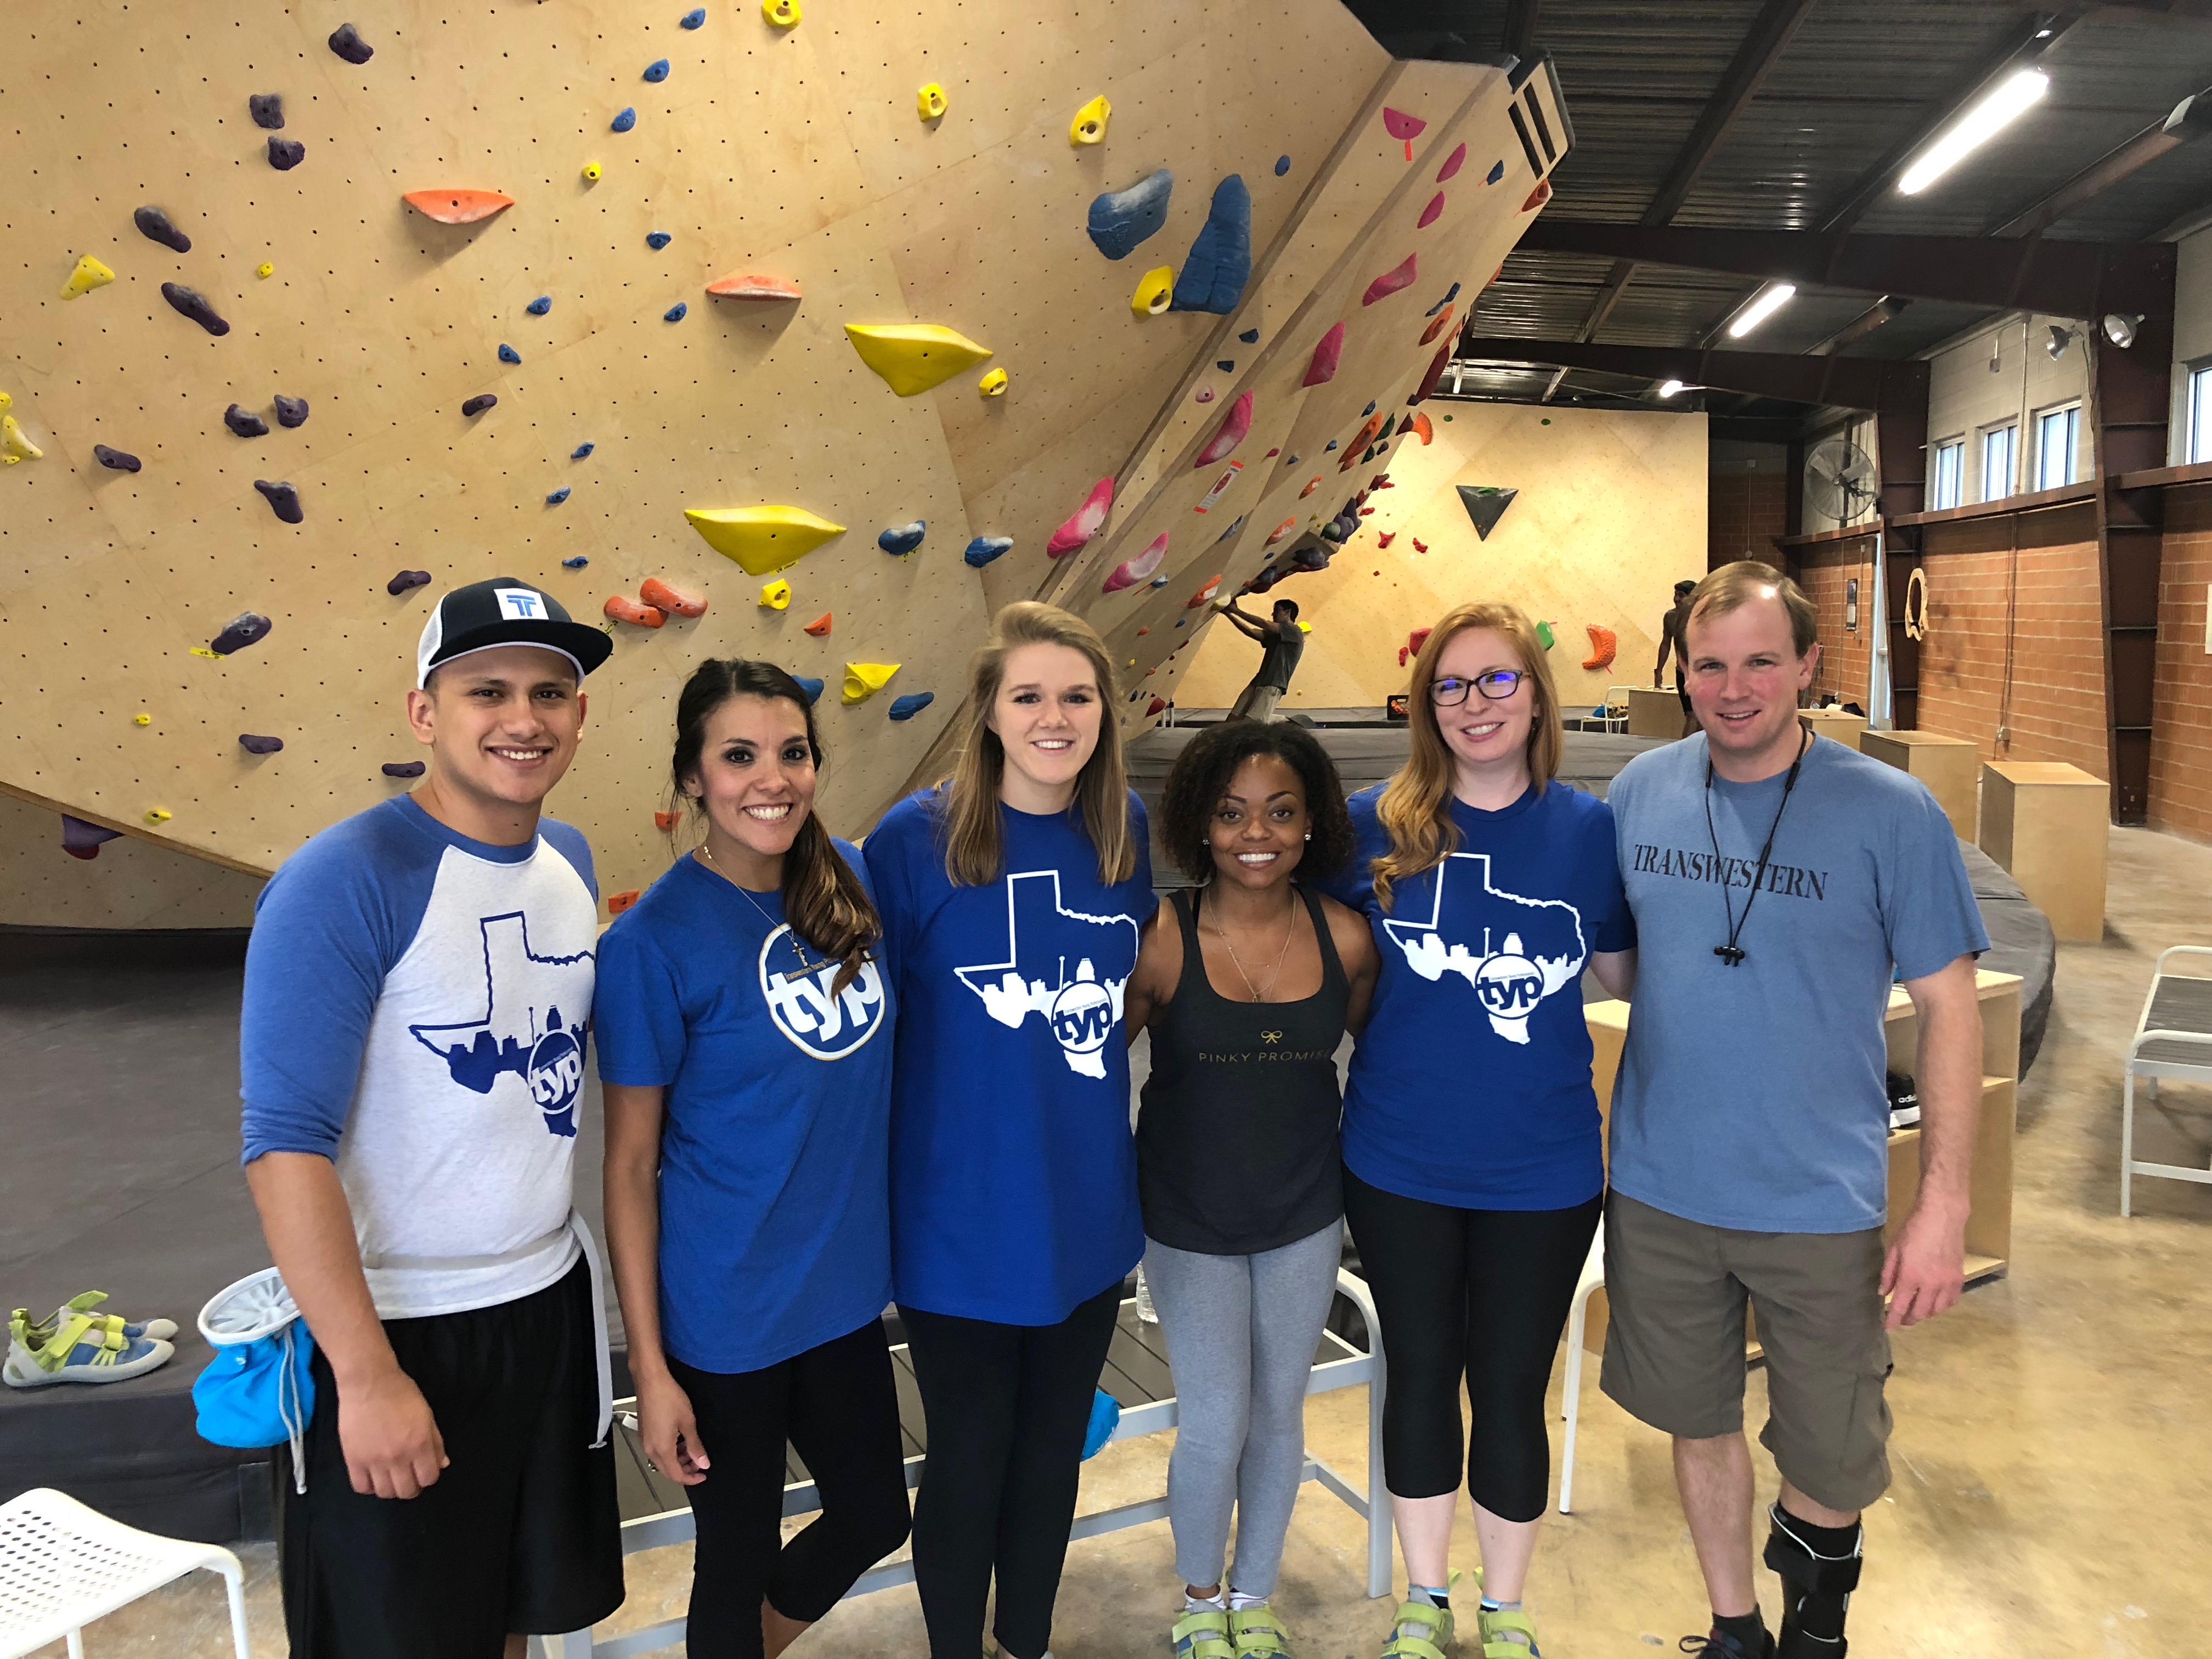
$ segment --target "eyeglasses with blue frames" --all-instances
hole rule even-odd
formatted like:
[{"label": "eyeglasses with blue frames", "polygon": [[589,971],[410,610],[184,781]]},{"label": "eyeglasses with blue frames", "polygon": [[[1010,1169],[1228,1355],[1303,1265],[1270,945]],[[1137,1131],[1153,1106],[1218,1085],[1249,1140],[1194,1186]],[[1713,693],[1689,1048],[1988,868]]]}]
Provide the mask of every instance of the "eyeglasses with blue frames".
[{"label": "eyeglasses with blue frames", "polygon": [[1429,683],[1428,692],[1433,706],[1455,706],[1466,702],[1471,690],[1478,690],[1486,700],[1502,701],[1510,697],[1528,676],[1522,671],[1497,668],[1470,679],[1452,676],[1440,677]]}]

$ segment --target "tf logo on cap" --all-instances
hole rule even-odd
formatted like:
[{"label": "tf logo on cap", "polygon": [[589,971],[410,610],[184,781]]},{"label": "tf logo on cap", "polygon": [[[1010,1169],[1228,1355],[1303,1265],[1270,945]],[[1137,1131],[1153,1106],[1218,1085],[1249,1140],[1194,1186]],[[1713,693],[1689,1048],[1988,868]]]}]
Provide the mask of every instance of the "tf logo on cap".
[{"label": "tf logo on cap", "polygon": [[599,629],[574,622],[557,599],[517,578],[500,576],[451,590],[439,600],[422,631],[417,650],[417,688],[424,688],[433,671],[462,656],[501,646],[526,644],[553,651],[571,661],[580,678],[605,662],[613,649],[611,639]]}]

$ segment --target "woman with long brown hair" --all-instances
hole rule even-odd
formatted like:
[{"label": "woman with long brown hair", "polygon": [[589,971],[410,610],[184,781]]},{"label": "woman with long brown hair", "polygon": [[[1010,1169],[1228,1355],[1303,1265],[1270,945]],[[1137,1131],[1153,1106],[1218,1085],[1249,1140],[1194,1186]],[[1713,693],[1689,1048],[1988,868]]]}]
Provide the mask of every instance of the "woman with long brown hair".
[{"label": "woman with long brown hair", "polygon": [[1432,630],[1413,666],[1408,762],[1388,781],[1350,801],[1358,847],[1351,875],[1330,890],[1368,915],[1383,963],[1370,1017],[1350,1066],[1343,1125],[1346,1212],[1376,1304],[1391,1379],[1384,1419],[1385,1471],[1410,1583],[1383,1654],[1431,1654],[1451,1638],[1449,1535],[1462,1467],[1462,1381],[1473,1410],[1465,1465],[1485,1572],[1478,1620],[1486,1655],[1535,1644],[1521,1597],[1550,1482],[1544,1400],[1557,1345],[1601,1213],[1605,1176],[1579,984],[1586,966],[1616,995],[1626,995],[1633,975],[1634,928],[1625,902],[1610,810],[1556,780],[1563,739],[1558,695],[1533,625],[1513,606],[1479,603],[1455,608]]},{"label": "woman with long brown hair", "polygon": [[929,1462],[915,1511],[915,1569],[934,1659],[976,1659],[994,1577],[996,1642],[1008,1659],[1041,1659],[1047,1650],[1092,1399],[1115,1325],[1122,1284],[1144,1249],[1131,1133],[1122,998],[1138,956],[1139,930],[1154,908],[1144,811],[1125,782],[1112,665],[1095,629],[1057,607],[1024,601],[1004,608],[971,663],[963,746],[950,777],[893,806],[865,844],[902,1006],[893,1091],[891,1173],[893,1280],[927,1421]]},{"label": "woman with long brown hair", "polygon": [[[777,1653],[906,1537],[908,1525],[896,1394],[881,1314],[890,1292],[886,1170],[894,1000],[881,957],[882,926],[852,846],[834,840],[812,811],[822,751],[805,690],[781,667],[743,659],[702,662],[679,694],[671,782],[704,835],[599,940],[595,1018],[605,1104],[605,1222],[646,1450],[658,1469],[688,1488],[697,1533],[688,1650],[738,1659]],[[799,1451],[823,1498],[821,1516],[784,1547],[780,1538],[787,1440]]]}]

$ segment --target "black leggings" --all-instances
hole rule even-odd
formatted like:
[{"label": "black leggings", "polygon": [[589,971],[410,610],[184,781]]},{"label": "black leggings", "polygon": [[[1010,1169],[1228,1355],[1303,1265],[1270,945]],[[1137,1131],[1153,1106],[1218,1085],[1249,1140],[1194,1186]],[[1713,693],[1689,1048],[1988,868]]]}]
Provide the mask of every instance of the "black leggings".
[{"label": "black leggings", "polygon": [[1082,1451],[1092,1402],[1115,1325],[1122,1287],[1117,1284],[1083,1304],[1057,1326],[1015,1326],[901,1308],[927,1423],[928,1459],[914,1513],[914,1563],[932,1654],[938,1659],[975,1659],[981,1649],[986,1603],[995,1571],[997,1595],[993,1633],[1010,1659],[1039,1659],[1049,1647],[1052,1615],[1076,1504]]},{"label": "black leggings", "polygon": [[1419,1499],[1455,1491],[1458,1486],[1463,1433],[1457,1395],[1462,1374],[1473,1417],[1465,1476],[1475,1503],[1509,1522],[1534,1521],[1547,1508],[1550,1466],[1545,1398],[1559,1341],[1602,1207],[1602,1195],[1571,1208],[1547,1211],[1465,1210],[1388,1193],[1360,1180],[1347,1169],[1344,1176],[1346,1215],[1377,1310],[1388,1368],[1383,1430],[1387,1485],[1396,1496]]},{"label": "black leggings", "polygon": [[[897,1401],[886,1336],[879,1320],[763,1370],[736,1374],[704,1372],[671,1358],[670,1370],[690,1399],[709,1467],[705,1480],[688,1489],[697,1531],[686,1648],[696,1659],[757,1659],[763,1652],[760,1612],[763,1600],[787,1618],[811,1622],[825,1615],[862,1573],[901,1547],[909,1529]],[[787,1438],[817,1486],[822,1513],[786,1546],[781,1540]]]}]

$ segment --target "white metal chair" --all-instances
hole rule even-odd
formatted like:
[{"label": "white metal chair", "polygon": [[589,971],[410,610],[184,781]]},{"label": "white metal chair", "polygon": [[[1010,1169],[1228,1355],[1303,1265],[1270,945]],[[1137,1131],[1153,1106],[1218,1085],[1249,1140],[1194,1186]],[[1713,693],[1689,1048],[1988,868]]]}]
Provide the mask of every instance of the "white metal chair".
[{"label": "white metal chair", "polygon": [[1559,1508],[1562,1514],[1571,1513],[1571,1492],[1588,1308],[1591,1295],[1605,1283],[1604,1235],[1602,1224],[1593,1238],[1575,1291],[1566,1334],[1568,1354],[1563,1390],[1565,1429]]},{"label": "white metal chair", "polygon": [[2166,973],[2166,962],[2176,957],[2212,958],[2212,947],[2181,945],[2160,952],[2130,1049],[2124,1073],[2120,1180],[2120,1212],[2124,1218],[2131,1213],[2131,1181],[2137,1175],[2212,1185],[2212,1169],[2137,1161],[2132,1153],[2136,1079],[2143,1078],[2154,1101],[2160,1078],[2212,1082],[2212,978]]},{"label": "white metal chair", "polygon": [[249,1659],[240,1564],[232,1553],[219,1547],[172,1540],[123,1525],[58,1491],[37,1487],[0,1506],[0,1659],[19,1659],[59,1638],[65,1638],[70,1659],[82,1659],[82,1627],[197,1569],[215,1571],[225,1579],[236,1659]]}]

